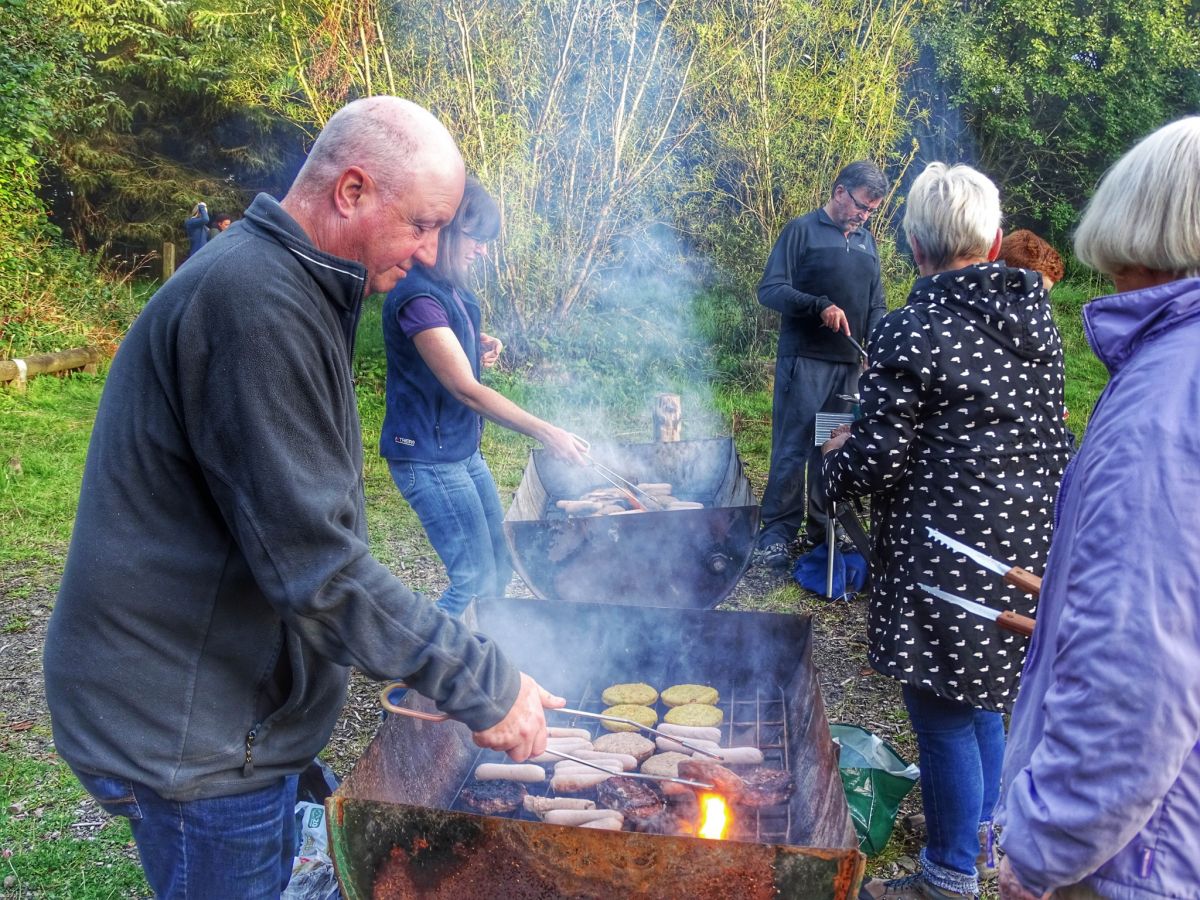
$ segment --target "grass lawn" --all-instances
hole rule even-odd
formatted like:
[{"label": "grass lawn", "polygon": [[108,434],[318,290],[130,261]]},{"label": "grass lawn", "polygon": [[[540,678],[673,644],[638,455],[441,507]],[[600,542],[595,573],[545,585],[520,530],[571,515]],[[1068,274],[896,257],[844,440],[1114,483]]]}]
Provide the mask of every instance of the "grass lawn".
[{"label": "grass lawn", "polygon": [[[34,378],[24,396],[0,389],[0,463],[4,463],[0,511],[0,564],[5,594],[0,599],[0,644],[29,630],[26,601],[34,594],[52,599],[71,529],[87,444],[103,381],[102,375]],[[0,878],[12,878],[0,891],[3,896],[90,898],[142,896],[149,894],[129,850],[129,831],[123,820],[104,821],[93,805],[84,820],[84,794],[64,764],[48,750],[49,730],[46,721],[17,731],[7,712],[0,710]],[[637,441],[650,439],[649,400],[656,390],[676,390],[685,394],[685,439],[732,433],[752,481],[759,490],[765,481],[770,447],[770,393],[708,385],[607,385],[583,394],[580,375],[557,375],[538,381],[503,373],[489,377],[490,383],[530,410],[588,437]],[[383,536],[402,532],[413,535],[415,552],[431,553],[412,512],[402,500],[375,448],[383,416],[381,339],[378,331],[379,299],[365,312],[358,345],[359,394],[365,445],[365,480],[371,541],[385,564],[403,572],[404,559]],[[1066,345],[1067,393],[1071,427],[1080,434],[1108,375],[1087,349],[1079,316],[1080,305],[1097,291],[1095,285],[1063,283],[1053,290],[1054,311]],[[504,494],[516,489],[532,441],[493,426],[485,431],[484,451]],[[760,609],[795,611],[799,591],[784,589],[762,599]],[[563,394],[587,397],[564,407]]]}]

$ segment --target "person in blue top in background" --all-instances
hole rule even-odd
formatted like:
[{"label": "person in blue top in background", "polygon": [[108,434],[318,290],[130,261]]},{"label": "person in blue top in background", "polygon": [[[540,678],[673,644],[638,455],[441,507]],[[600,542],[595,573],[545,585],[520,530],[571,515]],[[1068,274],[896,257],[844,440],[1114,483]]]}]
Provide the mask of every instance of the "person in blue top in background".
[{"label": "person in blue top in background", "polygon": [[500,233],[500,215],[497,205],[479,181],[468,176],[462,201],[453,220],[441,233],[435,266],[416,265],[389,293],[382,311],[387,361],[386,412],[379,446],[396,484],[418,516],[435,551],[446,566],[451,583],[436,605],[451,615],[460,616],[474,596],[502,596],[513,571],[501,525],[504,514],[495,482],[479,448],[485,418],[540,441],[552,456],[577,464],[585,464],[574,435],[534,416],[479,381],[480,369],[496,365],[502,348],[501,340],[482,332],[480,302],[467,286],[471,264],[486,254],[486,245]]},{"label": "person in blue top in background", "polygon": [[188,258],[195,255],[207,242],[209,238],[207,229],[210,219],[205,201],[199,201],[183,224],[189,241],[189,247]]}]

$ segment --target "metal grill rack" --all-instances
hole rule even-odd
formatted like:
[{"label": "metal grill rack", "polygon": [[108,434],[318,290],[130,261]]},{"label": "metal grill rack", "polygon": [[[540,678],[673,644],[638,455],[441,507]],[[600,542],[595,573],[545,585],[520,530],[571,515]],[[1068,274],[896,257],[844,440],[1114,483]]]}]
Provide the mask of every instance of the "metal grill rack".
[{"label": "metal grill rack", "polygon": [[[722,746],[755,746],[763,752],[765,767],[784,770],[790,769],[787,725],[787,704],[784,691],[777,686],[751,691],[740,691],[729,685],[718,687],[722,699],[716,705],[726,713],[722,725]],[[735,807],[734,816],[741,831],[731,836],[763,843],[786,843],[791,826],[790,804],[782,803],[757,809]],[[482,763],[510,763],[509,757],[497,751],[482,748],[471,762],[455,793],[449,808],[458,811],[474,813],[461,799],[462,791],[472,781],[475,768]],[[549,713],[549,724],[588,729],[593,739],[607,733],[598,721]],[[601,712],[608,706],[600,699],[600,693],[589,682],[576,703],[567,702],[569,707],[590,712]],[[532,796],[550,796],[549,779],[544,782],[524,785]],[[520,808],[499,817],[536,821],[537,817]],[[752,839],[747,825],[752,818],[754,826]],[[730,765],[730,769],[736,772],[749,767]]]}]

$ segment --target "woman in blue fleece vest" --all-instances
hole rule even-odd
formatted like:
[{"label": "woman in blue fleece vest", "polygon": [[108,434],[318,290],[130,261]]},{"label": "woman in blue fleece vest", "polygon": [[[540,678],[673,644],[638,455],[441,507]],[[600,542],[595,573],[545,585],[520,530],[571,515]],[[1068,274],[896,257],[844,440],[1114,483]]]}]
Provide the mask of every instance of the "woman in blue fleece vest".
[{"label": "woman in blue fleece vest", "polygon": [[501,525],[503,510],[494,480],[479,450],[484,418],[539,440],[553,456],[578,464],[584,463],[573,434],[535,417],[479,381],[480,368],[496,365],[502,346],[499,340],[482,332],[479,301],[467,286],[471,266],[500,231],[500,213],[493,199],[476,179],[468,177],[463,199],[452,222],[441,233],[436,264],[431,268],[416,265],[389,294],[383,307],[383,327],[387,356],[386,413],[379,446],[396,484],[419,517],[431,543],[446,567],[451,583],[437,605],[452,615],[461,615],[474,596],[502,596],[513,572]]}]

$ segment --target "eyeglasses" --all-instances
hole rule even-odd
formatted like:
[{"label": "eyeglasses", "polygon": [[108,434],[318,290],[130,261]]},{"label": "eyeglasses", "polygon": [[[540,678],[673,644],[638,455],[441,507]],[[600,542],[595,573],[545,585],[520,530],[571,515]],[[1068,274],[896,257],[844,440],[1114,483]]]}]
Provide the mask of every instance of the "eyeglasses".
[{"label": "eyeglasses", "polygon": [[875,213],[881,204],[878,201],[874,207],[867,204],[862,203],[855,198],[851,190],[842,185],[843,189],[858,211],[864,213],[869,216]]}]

